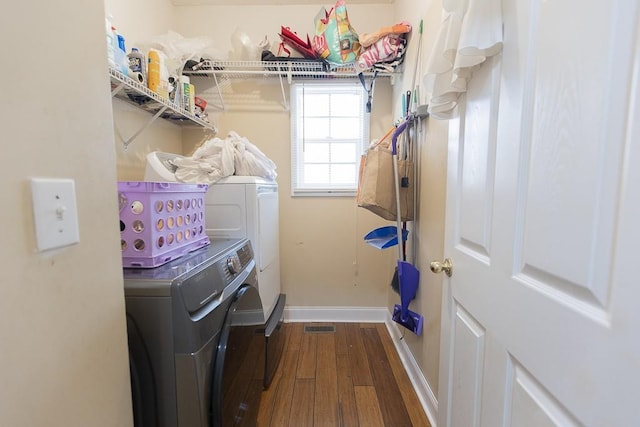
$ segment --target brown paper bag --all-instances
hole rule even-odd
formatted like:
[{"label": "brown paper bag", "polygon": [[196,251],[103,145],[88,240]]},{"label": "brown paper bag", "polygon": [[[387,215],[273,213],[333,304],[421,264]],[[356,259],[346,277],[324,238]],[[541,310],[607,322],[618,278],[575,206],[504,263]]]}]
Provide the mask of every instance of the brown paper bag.
[{"label": "brown paper bag", "polygon": [[[386,147],[379,145],[368,150],[361,159],[357,198],[358,206],[366,209],[387,220],[396,221],[397,216],[395,192],[395,182],[393,176],[393,166],[392,151]],[[399,182],[404,177],[408,178],[408,187],[400,187],[401,221],[413,221],[414,201],[414,185],[413,162],[406,160],[398,160],[398,168]]]}]

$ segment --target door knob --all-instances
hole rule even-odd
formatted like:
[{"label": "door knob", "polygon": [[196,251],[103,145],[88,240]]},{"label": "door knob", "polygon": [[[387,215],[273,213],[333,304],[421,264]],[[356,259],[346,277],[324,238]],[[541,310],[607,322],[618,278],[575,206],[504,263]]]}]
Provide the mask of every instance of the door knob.
[{"label": "door knob", "polygon": [[444,272],[449,277],[453,276],[452,275],[453,264],[451,258],[446,258],[443,262],[435,261],[430,262],[430,268],[433,273],[439,273]]}]

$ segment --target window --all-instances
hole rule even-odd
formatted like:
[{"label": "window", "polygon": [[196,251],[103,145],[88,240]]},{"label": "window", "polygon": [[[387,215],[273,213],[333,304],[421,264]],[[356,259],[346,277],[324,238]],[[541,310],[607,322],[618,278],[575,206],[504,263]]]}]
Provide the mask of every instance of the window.
[{"label": "window", "polygon": [[359,82],[355,83],[348,82],[328,83],[305,82],[291,84],[291,138],[292,160],[292,194],[300,196],[355,196],[357,188],[358,171],[361,154],[368,144],[369,117],[365,110],[366,94]]}]

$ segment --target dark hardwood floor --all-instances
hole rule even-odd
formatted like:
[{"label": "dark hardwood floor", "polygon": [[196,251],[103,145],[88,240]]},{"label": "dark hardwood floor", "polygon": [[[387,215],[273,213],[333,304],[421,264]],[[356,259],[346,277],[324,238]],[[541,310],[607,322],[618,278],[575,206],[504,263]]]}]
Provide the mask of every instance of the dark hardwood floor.
[{"label": "dark hardwood floor", "polygon": [[[284,353],[277,372],[269,389],[263,391],[258,417],[258,426],[325,427],[377,427],[431,426],[406,373],[384,324],[326,323],[288,323],[284,325],[287,337]],[[304,332],[304,326],[318,326],[335,325],[335,332]]]}]

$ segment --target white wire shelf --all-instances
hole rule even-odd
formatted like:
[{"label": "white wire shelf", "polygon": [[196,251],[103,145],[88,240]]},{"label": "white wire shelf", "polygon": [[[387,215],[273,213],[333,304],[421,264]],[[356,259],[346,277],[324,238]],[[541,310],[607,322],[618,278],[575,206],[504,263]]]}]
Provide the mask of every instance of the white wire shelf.
[{"label": "white wire shelf", "polygon": [[[334,65],[323,61],[305,60],[275,61],[215,61],[205,60],[199,64],[197,69],[192,70],[185,68],[182,73],[186,75],[206,76],[210,75],[227,77],[231,79],[268,77],[286,77],[289,82],[294,78],[305,79],[358,78],[358,73],[354,64]],[[380,70],[377,77],[390,77],[398,73],[394,71],[388,71]],[[369,69],[362,74],[368,77],[373,75],[373,70]]]},{"label": "white wire shelf", "polygon": [[178,105],[148,89],[145,85],[139,83],[120,72],[110,67],[109,72],[111,83],[111,95],[116,98],[154,115],[144,126],[128,139],[123,141],[126,148],[139,134],[152,124],[155,119],[160,118],[182,126],[191,126],[200,127],[215,134],[217,133],[217,128],[213,123],[205,121]]},{"label": "white wire shelf", "polygon": [[[281,91],[282,103],[285,109],[289,108],[285,87],[285,84],[291,84],[293,80],[336,79],[359,79],[359,75],[354,64],[335,65],[319,60],[294,59],[285,61],[224,61],[204,60],[191,69],[183,68],[182,74],[194,77],[211,78],[217,91],[217,97],[221,103],[214,106],[223,110],[227,110],[222,89],[231,82],[251,79],[256,80],[274,80],[279,82]],[[394,70],[381,70],[375,71],[371,69],[361,73],[371,83],[374,77],[392,77],[391,84],[395,83],[393,77],[401,73]]]}]

